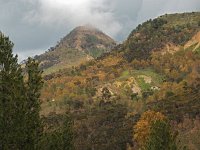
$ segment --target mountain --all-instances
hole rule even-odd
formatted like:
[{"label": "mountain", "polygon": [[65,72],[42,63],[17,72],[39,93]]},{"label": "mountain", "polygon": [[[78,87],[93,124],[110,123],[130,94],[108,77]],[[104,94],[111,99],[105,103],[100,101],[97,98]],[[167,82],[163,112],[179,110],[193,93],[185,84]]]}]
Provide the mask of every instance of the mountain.
[{"label": "mountain", "polygon": [[39,61],[41,65],[41,69],[43,69],[45,74],[47,74],[58,71],[58,70],[71,67],[76,66],[82,63],[98,57],[102,55],[102,54],[110,51],[116,44],[114,40],[112,38],[105,34],[101,31],[91,26],[80,26],[71,31],[68,35],[61,39],[55,47],[51,47],[48,51],[41,55],[37,56],[35,56],[35,59]]},{"label": "mountain", "polygon": [[91,26],[79,26],[72,31],[65,37],[60,41],[61,45],[67,47],[67,48],[76,49],[81,51],[85,51],[88,54],[95,58],[101,56],[101,54],[105,52],[109,52],[116,44],[114,40],[105,34],[101,31]]},{"label": "mountain", "polygon": [[194,35],[194,34],[198,32],[200,28],[200,12],[194,12],[192,13],[172,14],[168,14],[164,15],[152,20],[151,19],[138,26],[137,28],[133,30],[125,42],[122,44],[121,49],[124,50],[124,54],[125,58],[129,61],[131,61],[134,59],[147,59],[150,55],[152,51],[158,51],[162,49],[168,45],[180,46],[184,46]]},{"label": "mountain", "polygon": [[[91,149],[95,147],[97,149],[126,149],[127,142],[131,145],[138,141],[133,141],[134,126],[137,122],[139,117],[148,110],[160,112],[168,118],[179,132],[178,136],[179,146],[188,149],[198,149],[200,144],[198,137],[200,133],[196,132],[199,128],[200,104],[199,100],[200,94],[200,55],[199,51],[200,47],[200,12],[193,13],[173,14],[168,14],[145,22],[132,31],[128,37],[122,44],[118,45],[111,51],[102,55],[96,59],[92,59],[76,67],[60,71],[45,77],[45,85],[42,91],[41,100],[43,101],[41,114],[48,116],[49,113],[54,112],[61,114],[65,113],[66,108],[70,108],[72,114],[75,119],[75,126],[76,136],[75,144],[78,149]],[[188,123],[193,124],[188,127]],[[95,143],[90,142],[95,140]]]},{"label": "mountain", "polygon": [[[89,86],[97,90],[93,98],[96,98],[100,96],[101,90],[105,86],[109,88],[113,95],[119,95],[123,97],[127,97],[127,93],[123,93],[124,88],[130,92],[130,94],[135,91],[141,97],[143,92],[144,92],[150,88],[154,88],[158,89],[168,77],[168,80],[173,81],[176,75],[177,80],[183,80],[192,70],[194,66],[190,66],[194,60],[195,60],[200,56],[198,56],[200,41],[200,22],[199,24],[200,17],[200,13],[194,13],[172,14],[162,16],[146,22],[134,29],[124,43],[116,47],[117,49],[105,54],[97,59],[92,59],[74,68],[55,73],[49,78],[47,82],[49,86],[43,91],[47,91],[51,89],[51,83],[65,84],[63,90],[66,89],[74,84],[76,90],[76,84],[89,88]],[[182,65],[178,61],[176,67],[175,59],[179,59],[178,55],[184,58],[188,50],[193,52],[196,58],[191,61],[192,57],[188,59],[192,62],[187,65],[185,61]],[[167,61],[167,58],[160,60],[160,58],[165,56],[172,55],[174,60],[171,60],[172,66],[164,69],[165,64],[160,65],[163,61]],[[178,69],[179,65],[182,67],[188,68],[188,72],[185,72],[178,77],[181,71],[179,72],[173,72],[174,67]],[[73,36],[81,26],[71,32],[67,37]],[[46,95],[42,97],[48,98],[53,97],[49,91],[49,96]],[[54,98],[56,99],[56,92],[54,91]],[[84,50],[79,47],[81,52]],[[61,91],[59,87],[57,91]],[[66,94],[66,93],[63,93],[63,97]],[[69,93],[72,94],[73,90]],[[58,95],[62,97],[60,93]],[[169,57],[168,60],[170,62]]]}]

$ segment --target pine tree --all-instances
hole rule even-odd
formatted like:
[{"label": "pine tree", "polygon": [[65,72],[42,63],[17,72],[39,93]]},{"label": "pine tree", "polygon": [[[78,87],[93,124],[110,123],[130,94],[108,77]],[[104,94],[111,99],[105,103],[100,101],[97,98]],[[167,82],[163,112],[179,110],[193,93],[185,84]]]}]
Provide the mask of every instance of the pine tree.
[{"label": "pine tree", "polygon": [[24,143],[25,145],[26,134],[24,129],[25,127],[25,118],[24,113],[25,115],[24,105],[25,95],[23,94],[25,89],[23,80],[22,71],[20,67],[17,62],[17,56],[13,56],[12,52],[13,44],[9,39],[10,38],[6,37],[0,32],[0,149],[23,149]]},{"label": "pine tree", "polygon": [[42,71],[39,70],[39,64],[34,60],[30,58],[28,58],[28,60],[26,64],[26,69],[28,77],[28,79],[26,84],[26,88],[27,94],[26,92],[27,104],[26,108],[27,112],[26,115],[27,126],[28,142],[27,140],[28,145],[27,146],[28,149],[33,148],[31,149],[35,148],[36,149],[38,141],[39,141],[42,133],[42,123],[39,112],[40,112],[40,91],[42,87],[43,84],[42,79]]},{"label": "pine tree", "polygon": [[13,56],[12,52],[13,44],[10,40],[1,33],[0,34],[0,149],[4,150],[11,149],[19,150],[24,149],[36,149],[39,138],[42,133],[41,119],[39,114],[40,108],[40,99],[39,101],[40,94],[40,90],[42,86],[42,78],[41,76],[42,72],[38,68],[38,64],[33,60],[29,58],[26,67],[27,72],[26,76],[28,77],[26,84],[25,84],[22,70],[18,62],[17,56]]}]

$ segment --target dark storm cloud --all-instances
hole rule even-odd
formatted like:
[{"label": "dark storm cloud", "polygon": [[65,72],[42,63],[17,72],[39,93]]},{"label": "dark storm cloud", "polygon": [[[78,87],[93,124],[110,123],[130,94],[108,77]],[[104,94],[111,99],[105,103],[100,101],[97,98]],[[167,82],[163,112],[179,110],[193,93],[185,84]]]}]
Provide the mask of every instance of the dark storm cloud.
[{"label": "dark storm cloud", "polygon": [[38,54],[43,52],[51,46],[52,46],[62,37],[75,27],[80,25],[91,24],[99,28],[114,38],[119,41],[124,40],[133,28],[135,28],[137,24],[142,22],[150,18],[154,18],[162,14],[175,12],[196,11],[200,11],[200,0],[0,0],[0,30],[4,32],[5,34],[10,36],[11,40],[15,43],[15,52],[19,54],[21,60],[30,55]]}]

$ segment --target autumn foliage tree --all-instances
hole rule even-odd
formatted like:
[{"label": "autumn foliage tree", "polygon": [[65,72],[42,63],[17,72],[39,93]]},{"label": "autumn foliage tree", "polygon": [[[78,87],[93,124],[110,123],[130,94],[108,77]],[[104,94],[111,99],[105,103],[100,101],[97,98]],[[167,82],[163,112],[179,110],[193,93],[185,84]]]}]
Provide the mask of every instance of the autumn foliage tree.
[{"label": "autumn foliage tree", "polygon": [[145,145],[147,141],[150,134],[150,132],[151,126],[153,122],[158,120],[162,120],[162,121],[166,119],[166,118],[162,113],[153,111],[146,111],[148,112],[144,112],[141,117],[139,121],[138,121],[134,127],[134,138],[138,145],[143,148]]}]

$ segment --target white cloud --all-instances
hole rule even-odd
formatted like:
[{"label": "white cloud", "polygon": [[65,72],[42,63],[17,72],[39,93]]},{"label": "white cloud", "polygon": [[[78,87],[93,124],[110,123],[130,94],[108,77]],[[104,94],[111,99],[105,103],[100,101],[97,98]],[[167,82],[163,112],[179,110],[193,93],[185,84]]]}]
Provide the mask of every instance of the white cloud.
[{"label": "white cloud", "polygon": [[148,19],[157,17],[164,14],[168,13],[189,12],[196,11],[200,11],[200,0],[142,0],[143,2],[142,6],[139,12],[138,22],[140,22],[140,23]]},{"label": "white cloud", "polygon": [[30,23],[40,23],[40,25],[47,26],[70,26],[74,27],[80,25],[91,24],[101,29],[107,33],[112,36],[117,36],[117,34],[121,31],[122,27],[121,23],[115,18],[113,10],[114,9],[112,4],[108,3],[104,0],[50,0],[38,0],[38,8],[30,10],[26,16],[24,17],[24,21],[28,21]]}]

